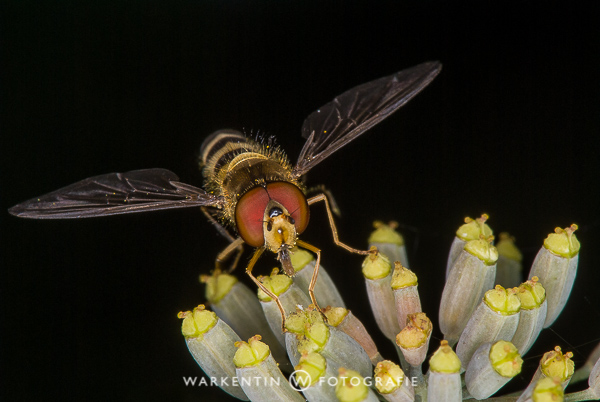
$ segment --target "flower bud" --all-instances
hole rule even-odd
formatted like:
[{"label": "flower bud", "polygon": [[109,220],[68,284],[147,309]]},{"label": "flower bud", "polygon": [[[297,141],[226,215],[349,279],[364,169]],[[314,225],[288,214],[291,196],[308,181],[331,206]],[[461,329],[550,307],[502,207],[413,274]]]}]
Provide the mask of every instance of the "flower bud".
[{"label": "flower bud", "polygon": [[563,388],[567,386],[574,372],[574,363],[570,358],[574,355],[570,352],[563,354],[560,347],[556,346],[554,350],[544,354],[540,362],[539,368],[543,376],[552,378],[556,378],[561,381]]},{"label": "flower bud", "polygon": [[[519,399],[519,401],[524,401],[528,398],[533,398],[534,393],[534,389],[541,379],[546,378],[551,379],[559,384],[561,391],[567,386],[573,376],[574,368],[574,362],[569,358],[573,357],[571,352],[563,354],[560,347],[556,346],[554,350],[544,354],[536,371],[534,374],[530,383]],[[538,395],[539,399],[545,393]]]},{"label": "flower bud", "polygon": [[427,398],[429,402],[457,402],[462,401],[461,366],[461,361],[449,345],[447,341],[442,340],[440,346],[434,353],[429,361],[430,371],[428,378]]},{"label": "flower bud", "polygon": [[489,217],[487,214],[482,214],[480,218],[472,219],[467,216],[464,220],[465,223],[456,231],[456,235],[451,246],[447,262],[446,275],[447,279],[449,272],[458,256],[463,250],[468,241],[480,239],[482,235],[487,238],[493,235],[493,233],[489,226],[485,223]]},{"label": "flower bud", "polygon": [[375,386],[380,395],[388,402],[411,402],[415,400],[414,390],[411,384],[400,367],[396,364],[388,360],[385,360],[378,363],[374,371]]},{"label": "flower bud", "polygon": [[506,288],[517,287],[522,281],[522,255],[521,253],[514,243],[515,238],[504,232],[499,234],[499,240],[496,245],[499,254],[496,271],[496,283],[501,285]]},{"label": "flower bud", "polygon": [[376,229],[370,236],[368,240],[369,247],[376,247],[380,253],[384,254],[388,258],[390,262],[400,262],[403,266],[408,267],[408,261],[404,239],[402,235],[395,230],[399,224],[393,221],[386,224],[380,221],[376,221],[372,224]]},{"label": "flower bud", "polygon": [[417,287],[417,277],[412,271],[407,268],[403,267],[401,263],[396,262],[392,278],[391,286],[393,290],[395,300],[396,310],[399,328],[405,328],[407,316],[422,311],[421,304]]},{"label": "flower bud", "polygon": [[[567,398],[570,401],[579,401],[596,400],[600,400],[600,358],[595,363],[591,370],[589,374],[588,383],[589,387],[585,390],[568,394]],[[574,379],[574,376],[570,378]]]},{"label": "flower bud", "polygon": [[495,288],[486,292],[484,298],[472,316],[461,336],[456,349],[456,353],[461,360],[463,367],[467,367],[470,360],[473,354],[481,344],[488,342],[492,343],[498,340],[509,340],[513,338],[519,322],[520,299],[515,295],[516,289],[505,289],[498,284]]},{"label": "flower bud", "polygon": [[338,374],[330,369],[327,364],[326,359],[317,352],[312,352],[307,354],[302,355],[294,371],[296,384],[295,388],[300,389],[308,401],[324,401],[335,400],[335,381]]},{"label": "flower bud", "polygon": [[300,356],[305,353],[318,352],[327,360],[328,365],[334,371],[342,367],[350,367],[356,370],[364,376],[370,376],[372,369],[372,364],[366,352],[353,338],[341,331],[324,323],[322,316],[318,311],[310,310],[301,310],[289,315],[286,321],[286,328],[290,331],[286,335],[286,340],[288,355],[294,365],[298,364]]},{"label": "flower bud", "polygon": [[240,387],[234,385],[233,382],[236,377],[236,372],[233,360],[236,350],[234,344],[240,340],[239,336],[223,321],[219,319],[215,313],[204,309],[204,305],[200,305],[191,312],[179,312],[178,317],[182,319],[182,333],[185,338],[188,349],[197,363],[210,378],[216,378],[220,387],[229,394],[239,399],[249,400]]},{"label": "flower bud", "polygon": [[341,402],[378,402],[378,399],[374,392],[367,386],[363,377],[357,372],[353,370],[348,370],[344,368],[340,368],[339,371],[338,379],[335,390],[336,397]]},{"label": "flower bud", "polygon": [[487,398],[495,393],[511,379],[521,372],[521,368],[523,362],[517,350],[512,343],[502,340],[493,344],[487,343],[480,346],[475,353],[469,363],[465,376],[465,381],[469,394],[479,400]]},{"label": "flower bud", "polygon": [[537,276],[544,286],[547,296],[548,310],[544,326],[545,329],[550,326],[560,314],[566,303],[572,289],[577,269],[580,244],[573,232],[577,229],[577,225],[574,224],[569,227],[564,229],[556,228],[554,233],[550,234],[545,240],[543,246],[538,253],[532,265],[529,275],[529,277]]},{"label": "flower bud", "polygon": [[293,389],[287,379],[284,377],[270,353],[269,347],[260,341],[260,336],[256,336],[249,339],[248,343],[240,341],[235,343],[238,348],[235,354],[233,360],[236,367],[236,373],[240,384],[246,395],[253,401],[294,401],[303,402],[304,398],[299,393]]},{"label": "flower bud", "polygon": [[[274,269],[270,277],[261,276],[258,278],[263,284],[263,285],[277,296],[282,304],[287,315],[295,311],[297,305],[306,306],[310,306],[310,300],[293,282],[291,278],[286,275],[277,275],[278,269]],[[282,346],[285,347],[285,338],[282,332],[282,319],[280,310],[275,301],[273,300],[259,288],[258,295],[264,314],[271,329]]]},{"label": "flower bud", "polygon": [[537,277],[533,277],[532,279],[521,284],[518,289],[517,294],[521,302],[521,307],[518,327],[511,342],[516,346],[522,356],[529,350],[537,338],[543,328],[547,310],[547,306],[545,290],[539,282]]},{"label": "flower bud", "polygon": [[328,324],[342,331],[353,338],[355,340],[361,345],[371,360],[372,364],[374,365],[383,360],[372,338],[361,321],[353,315],[351,311],[345,309],[340,307],[334,308],[329,307],[324,310]]},{"label": "flower bud", "polygon": [[469,240],[464,249],[456,259],[447,279],[443,292],[439,312],[440,329],[451,346],[457,341],[471,316],[487,290],[493,287],[497,257],[497,250],[490,243],[492,239]]},{"label": "flower bud", "polygon": [[396,343],[402,352],[407,362],[412,366],[417,367],[421,365],[426,358],[432,330],[432,323],[425,313],[419,312],[420,313],[410,314],[407,319],[407,326],[396,336]]},{"label": "flower bud", "polygon": [[[292,367],[288,360],[286,351],[267,323],[263,310],[255,292],[232,275],[222,273],[218,275],[201,276],[201,281],[206,284],[205,295],[215,313],[233,329],[241,338],[246,339],[257,334],[261,335],[263,341],[268,344],[274,357],[284,370],[291,371]],[[279,327],[278,332],[282,332]]]},{"label": "flower bud", "polygon": [[379,328],[388,339],[394,341],[396,335],[400,330],[396,316],[394,295],[391,286],[392,274],[390,262],[387,257],[379,253],[367,255],[362,266],[362,270],[365,280],[369,301],[376,321]]},{"label": "flower bud", "polygon": [[541,377],[525,390],[516,402],[560,402],[564,400],[564,390],[560,383],[557,379],[546,377]]}]

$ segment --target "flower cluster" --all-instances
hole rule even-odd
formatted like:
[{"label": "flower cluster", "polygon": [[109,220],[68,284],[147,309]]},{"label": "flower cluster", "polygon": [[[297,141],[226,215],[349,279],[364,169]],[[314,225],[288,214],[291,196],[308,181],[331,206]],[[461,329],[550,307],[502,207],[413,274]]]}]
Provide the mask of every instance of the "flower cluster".
[{"label": "flower cluster", "polygon": [[[496,243],[486,214],[476,219],[469,219],[458,229],[448,256],[445,285],[438,314],[439,327],[444,337],[436,351],[428,352],[433,323],[421,308],[417,275],[410,270],[402,236],[397,233],[394,225],[377,222],[369,241],[373,252],[364,259],[362,270],[370,305],[379,329],[397,347],[397,359],[384,360],[366,327],[345,305],[334,283],[321,265],[314,292],[319,306],[329,306],[321,311],[311,305],[308,290],[315,263],[313,256],[305,250],[295,249],[291,258],[296,273],[293,278],[275,272],[259,279],[280,301],[286,313],[285,321],[276,303],[261,290],[257,295],[233,276],[221,273],[203,278],[212,312],[201,306],[178,315],[183,319],[182,331],[191,354],[208,376],[217,379],[223,390],[242,400],[263,401],[379,401],[458,401],[471,398],[482,400],[490,397],[521,371],[522,357],[531,347],[542,330],[552,325],[566,304],[576,275],[580,245],[575,235],[576,225],[556,230],[548,236],[533,263],[526,281],[520,284],[521,255],[510,236],[502,233]],[[582,368],[575,371],[571,352],[563,353],[558,346],[544,355],[528,387],[518,396],[503,398],[508,401],[575,401],[600,399],[600,344]],[[586,379],[589,385],[587,390],[564,395],[568,383]],[[428,372],[422,371],[429,353]]]}]

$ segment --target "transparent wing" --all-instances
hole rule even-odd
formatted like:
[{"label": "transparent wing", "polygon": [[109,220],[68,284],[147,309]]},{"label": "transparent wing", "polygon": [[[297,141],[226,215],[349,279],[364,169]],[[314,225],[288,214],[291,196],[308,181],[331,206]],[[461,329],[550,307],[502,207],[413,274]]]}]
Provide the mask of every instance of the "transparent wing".
[{"label": "transparent wing", "polygon": [[93,217],[168,209],[201,206],[221,207],[223,202],[222,198],[214,196],[199,188],[179,182],[176,174],[164,169],[133,170],[125,173],[114,173],[97,176],[86,179],[37,198],[32,199],[17,205],[9,209],[10,214],[21,217],[39,219],[61,219]]},{"label": "transparent wing", "polygon": [[345,92],[307,117],[302,128],[302,136],[308,140],[302,149],[293,173],[297,177],[301,176],[340,148],[353,140],[400,108],[428,85],[441,70],[441,64],[437,62],[428,62],[399,72],[393,75],[381,78],[358,86]]}]

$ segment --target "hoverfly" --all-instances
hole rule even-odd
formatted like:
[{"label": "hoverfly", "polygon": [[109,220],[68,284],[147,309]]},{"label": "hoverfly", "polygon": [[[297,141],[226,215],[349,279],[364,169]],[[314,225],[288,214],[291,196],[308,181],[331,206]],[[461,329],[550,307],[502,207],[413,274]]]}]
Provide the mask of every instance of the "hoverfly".
[{"label": "hoverfly", "polygon": [[370,252],[352,248],[339,240],[328,197],[324,192],[307,199],[306,188],[301,179],[307,172],[333,153],[393,113],[426,87],[442,69],[439,62],[428,62],[358,86],[345,92],[307,117],[302,126],[302,135],[306,140],[295,166],[291,165],[284,152],[278,148],[249,139],[239,132],[231,130],[219,130],[205,140],[201,148],[204,181],[204,189],[180,182],[175,174],[167,170],[158,168],[94,176],[8,209],[13,216],[38,219],[61,219],[93,217],[176,208],[199,207],[231,243],[216,257],[216,272],[222,270],[222,263],[237,250],[238,254],[233,264],[232,269],[239,259],[245,243],[256,249],[245,271],[251,279],[277,303],[285,323],[285,313],[280,300],[251,273],[254,265],[265,250],[276,253],[286,275],[291,276],[295,273],[290,258],[290,250],[296,246],[312,251],[317,257],[309,289],[310,300],[319,309],[314,293],[320,262],[321,250],[297,238],[305,229],[309,220],[309,206],[320,201],[324,202],[335,244],[353,253],[366,254]]}]

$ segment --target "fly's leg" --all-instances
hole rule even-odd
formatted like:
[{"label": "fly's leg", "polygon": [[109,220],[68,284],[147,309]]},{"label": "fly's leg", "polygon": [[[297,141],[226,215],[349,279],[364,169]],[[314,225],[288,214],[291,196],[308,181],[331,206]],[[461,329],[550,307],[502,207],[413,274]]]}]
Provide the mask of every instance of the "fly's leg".
[{"label": "fly's leg", "polygon": [[[230,269],[225,272],[230,274],[236,266],[242,254],[244,241],[240,238],[235,239],[222,251],[218,255],[215,262],[215,268],[211,276],[205,275],[200,275],[200,281],[207,284],[207,292],[216,295],[220,294],[218,277],[223,273],[223,266],[225,261],[232,255],[234,251],[239,250]],[[213,285],[208,285],[211,281]]]},{"label": "fly's leg", "polygon": [[336,216],[341,217],[341,211],[331,191],[322,184],[310,188],[306,190],[307,195],[308,194],[319,192],[323,193],[327,199],[330,205],[332,211]]},{"label": "fly's leg", "polygon": [[285,324],[286,316],[284,308],[279,298],[275,294],[265,287],[263,283],[258,280],[252,273],[252,270],[255,264],[265,250],[264,246],[259,248],[257,248],[246,269],[246,272],[253,282],[266,294],[274,301],[275,301],[280,311],[282,318],[282,333],[286,332]]},{"label": "fly's leg", "polygon": [[243,247],[244,241],[241,237],[236,239],[235,239],[223,250],[217,255],[215,265],[215,273],[219,273],[223,271],[223,266],[225,261],[230,257],[233,252],[237,250],[238,252],[236,256],[227,273],[231,273],[236,267],[243,252]]},{"label": "fly's leg", "polygon": [[320,249],[305,242],[300,240],[297,240],[296,244],[300,247],[310,251],[314,252],[317,256],[313,273],[308,289],[309,295],[312,303],[315,307],[322,315],[325,321],[327,320],[322,310],[319,306],[315,297],[314,290],[316,283],[318,275],[320,264],[321,251]]},{"label": "fly's leg", "polygon": [[[215,227],[220,234],[229,240],[230,244],[222,251],[218,255],[215,262],[215,268],[212,275],[212,279],[214,284],[212,291],[215,295],[219,294],[218,285],[218,277],[223,271],[224,262],[228,259],[235,250],[237,250],[237,254],[227,273],[231,273],[237,265],[243,252],[243,245],[244,241],[240,238],[233,237],[225,227],[221,225],[217,218],[220,211],[214,208],[204,207],[200,209],[208,219]],[[201,274],[200,278],[202,282],[208,283],[208,278]]]},{"label": "fly's leg", "polygon": [[323,200],[325,204],[329,222],[332,232],[335,244],[338,246],[343,248],[350,252],[362,255],[367,255],[375,252],[372,250],[359,250],[351,247],[340,241],[338,236],[337,229],[335,225],[331,209],[329,203],[328,199],[325,194],[319,194],[312,197],[307,200],[309,206],[315,203]]},{"label": "fly's leg", "polygon": [[235,239],[223,226],[214,215],[218,213],[214,209],[210,209],[204,206],[200,209],[208,219],[215,227],[219,233],[229,240],[232,243]]},{"label": "fly's leg", "polygon": [[235,238],[223,227],[215,217],[209,208],[205,207],[201,207],[202,211],[208,219],[215,227],[219,233],[229,240],[230,244],[217,256],[215,264],[215,273],[216,275],[220,274],[223,270],[224,261],[228,259],[235,248],[238,252],[230,267],[226,272],[231,273],[237,266],[243,252],[243,247],[244,241],[240,238]]}]

